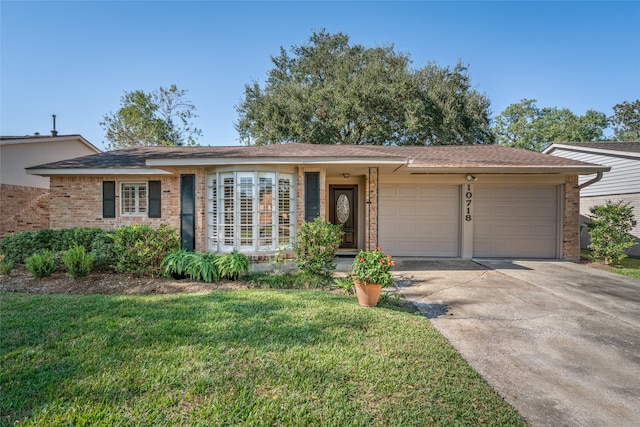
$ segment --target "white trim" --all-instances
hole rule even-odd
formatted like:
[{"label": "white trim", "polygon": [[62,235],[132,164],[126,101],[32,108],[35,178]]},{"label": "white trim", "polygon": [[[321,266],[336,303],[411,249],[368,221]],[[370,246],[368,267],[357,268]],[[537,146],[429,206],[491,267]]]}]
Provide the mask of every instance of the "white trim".
[{"label": "white trim", "polygon": [[62,175],[174,175],[176,174],[163,169],[137,168],[119,168],[115,169],[109,168],[87,168],[51,169],[44,168],[40,169],[26,169],[27,174],[43,176]]},{"label": "white trim", "polygon": [[599,172],[607,172],[612,168],[605,166],[551,166],[547,167],[539,166],[519,166],[497,167],[498,166],[482,167],[474,166],[468,167],[462,166],[448,167],[436,166],[438,167],[414,165],[408,165],[408,169],[413,174],[435,174],[458,173],[481,173],[504,174],[553,174],[576,175],[588,175]]},{"label": "white trim", "polygon": [[606,149],[595,147],[590,147],[580,146],[561,144],[553,144],[542,152],[545,154],[551,154],[554,150],[559,149],[591,153],[595,153],[614,156],[618,156],[640,158],[640,153],[627,151],[622,151]]}]

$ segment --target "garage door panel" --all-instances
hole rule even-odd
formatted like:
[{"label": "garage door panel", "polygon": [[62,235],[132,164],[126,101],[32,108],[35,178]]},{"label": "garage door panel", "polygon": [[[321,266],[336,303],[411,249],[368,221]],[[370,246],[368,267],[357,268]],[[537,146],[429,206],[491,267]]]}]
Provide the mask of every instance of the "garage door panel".
[{"label": "garage door panel", "polygon": [[507,257],[552,258],[556,257],[558,234],[557,229],[557,190],[556,186],[542,187],[480,187],[475,188],[474,225],[474,257]]},{"label": "garage door panel", "polygon": [[400,185],[398,186],[381,187],[379,194],[379,244],[384,250],[392,255],[405,256],[458,256],[459,250],[459,186],[453,186],[444,187],[421,185]]}]

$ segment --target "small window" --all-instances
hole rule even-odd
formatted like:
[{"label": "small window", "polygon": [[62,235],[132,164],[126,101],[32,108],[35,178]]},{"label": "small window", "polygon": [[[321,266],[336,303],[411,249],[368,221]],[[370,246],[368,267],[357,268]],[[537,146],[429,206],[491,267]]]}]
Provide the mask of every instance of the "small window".
[{"label": "small window", "polygon": [[143,215],[147,213],[147,183],[123,183],[121,186],[121,215]]}]

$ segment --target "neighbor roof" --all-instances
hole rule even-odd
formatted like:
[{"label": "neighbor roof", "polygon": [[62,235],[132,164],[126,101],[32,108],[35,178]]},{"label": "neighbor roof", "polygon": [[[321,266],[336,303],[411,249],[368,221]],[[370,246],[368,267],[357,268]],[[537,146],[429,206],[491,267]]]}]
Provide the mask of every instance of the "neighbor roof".
[{"label": "neighbor roof", "polygon": [[79,134],[61,135],[54,136],[48,135],[41,135],[12,136],[0,136],[0,145],[10,145],[34,143],[51,142],[57,142],[75,140],[79,141],[97,153],[98,153],[102,150],[99,149]]},{"label": "neighbor roof", "polygon": [[290,143],[262,146],[171,147],[134,147],[50,163],[27,168],[29,173],[38,175],[71,174],[126,173],[156,173],[164,168],[237,164],[333,164],[337,163],[378,165],[383,164],[405,165],[409,169],[433,173],[458,173],[461,168],[466,172],[535,173],[575,173],[586,174],[609,170],[607,167],[539,153],[496,145],[398,147],[394,146],[325,145]]},{"label": "neighbor roof", "polygon": [[570,142],[554,143],[543,152],[547,155],[557,149],[566,149],[574,151],[578,151],[599,153],[603,153],[636,157],[640,157],[640,141],[629,142],[606,141],[602,142]]}]

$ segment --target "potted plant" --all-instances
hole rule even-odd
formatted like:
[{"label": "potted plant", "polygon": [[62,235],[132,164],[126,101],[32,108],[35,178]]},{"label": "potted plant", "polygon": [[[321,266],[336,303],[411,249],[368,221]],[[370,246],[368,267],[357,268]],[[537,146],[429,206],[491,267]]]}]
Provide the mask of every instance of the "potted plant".
[{"label": "potted plant", "polygon": [[381,289],[392,284],[391,268],[395,265],[391,256],[385,254],[379,247],[374,250],[366,251],[361,250],[355,258],[352,265],[351,274],[354,283],[359,304],[362,306],[372,307],[377,305]]}]

